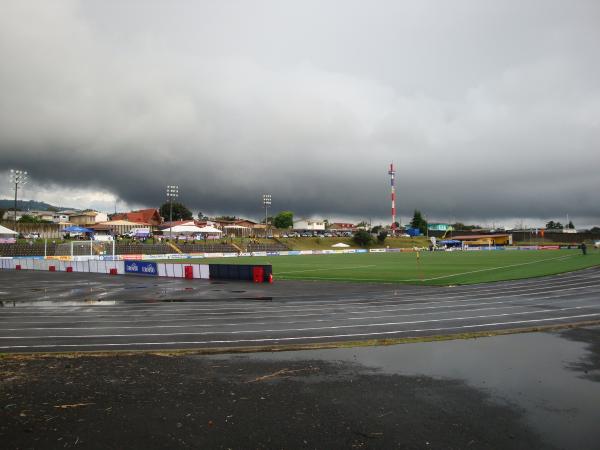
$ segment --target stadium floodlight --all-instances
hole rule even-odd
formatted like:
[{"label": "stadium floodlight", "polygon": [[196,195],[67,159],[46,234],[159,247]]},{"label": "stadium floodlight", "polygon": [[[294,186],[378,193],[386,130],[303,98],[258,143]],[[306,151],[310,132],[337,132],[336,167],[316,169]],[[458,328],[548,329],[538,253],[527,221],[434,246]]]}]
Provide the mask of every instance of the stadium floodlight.
[{"label": "stadium floodlight", "polygon": [[272,197],[271,194],[263,194],[262,199],[263,197],[263,205],[265,209],[265,238],[267,237],[268,229],[268,209],[271,205],[272,201]]},{"label": "stadium floodlight", "polygon": [[170,215],[169,219],[170,223],[169,231],[170,229],[169,235],[169,239],[172,240],[172,230],[173,226],[172,223],[173,219],[172,215],[173,211],[173,199],[178,197],[179,193],[179,186],[175,185],[167,185],[166,188],[166,193],[170,206]]},{"label": "stadium floodlight", "polygon": [[14,209],[14,221],[16,226],[17,218],[17,203],[18,191],[19,189],[23,190],[24,186],[27,184],[28,178],[28,172],[26,171],[11,169],[10,172],[10,181],[11,185],[14,184],[13,188],[15,192]]}]

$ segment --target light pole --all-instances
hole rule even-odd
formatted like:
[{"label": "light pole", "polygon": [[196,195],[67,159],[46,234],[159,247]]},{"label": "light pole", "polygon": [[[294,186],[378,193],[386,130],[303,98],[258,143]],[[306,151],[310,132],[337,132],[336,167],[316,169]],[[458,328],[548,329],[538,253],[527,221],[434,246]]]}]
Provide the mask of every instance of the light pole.
[{"label": "light pole", "polygon": [[17,204],[18,190],[21,189],[21,191],[28,180],[28,172],[26,171],[10,169],[10,181],[12,185],[14,183],[15,198],[14,203],[14,221],[16,227],[17,217]]},{"label": "light pole", "polygon": [[169,236],[169,240],[172,240],[172,232],[173,224],[172,226],[173,217],[172,219],[173,207],[173,199],[178,197],[178,191],[179,187],[175,185],[167,185],[166,189],[167,199],[169,200],[170,206],[170,214],[169,219],[170,225],[169,229],[170,231]]},{"label": "light pole", "polygon": [[268,209],[271,205],[271,194],[263,194],[263,205],[265,209],[265,238],[267,238],[268,228]]}]

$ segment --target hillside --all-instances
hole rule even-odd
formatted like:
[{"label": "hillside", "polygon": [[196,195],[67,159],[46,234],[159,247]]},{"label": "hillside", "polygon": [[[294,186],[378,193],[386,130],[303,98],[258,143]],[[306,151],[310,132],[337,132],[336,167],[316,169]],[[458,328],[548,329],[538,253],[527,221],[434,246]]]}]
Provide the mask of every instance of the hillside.
[{"label": "hillside", "polygon": [[[22,211],[37,210],[43,211],[52,210],[56,210],[73,209],[77,210],[77,208],[73,208],[60,206],[55,206],[44,202],[40,202],[32,200],[27,201],[17,200],[17,209]],[[8,199],[0,199],[0,209],[8,210],[12,210],[14,207],[14,200]]]}]

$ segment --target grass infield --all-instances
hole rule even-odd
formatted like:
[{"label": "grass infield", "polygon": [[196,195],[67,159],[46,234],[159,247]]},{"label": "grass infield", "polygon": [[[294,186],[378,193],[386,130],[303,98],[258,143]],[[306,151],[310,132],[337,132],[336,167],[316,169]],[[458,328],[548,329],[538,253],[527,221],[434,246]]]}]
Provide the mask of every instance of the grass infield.
[{"label": "grass infield", "polygon": [[313,280],[396,283],[439,285],[469,284],[536,277],[572,271],[600,265],[600,251],[592,250],[585,256],[578,250],[562,250],[556,251],[542,250],[514,251],[433,252],[407,253],[372,253],[262,257],[212,258],[169,260],[165,262],[216,264],[272,264],[275,280]]}]

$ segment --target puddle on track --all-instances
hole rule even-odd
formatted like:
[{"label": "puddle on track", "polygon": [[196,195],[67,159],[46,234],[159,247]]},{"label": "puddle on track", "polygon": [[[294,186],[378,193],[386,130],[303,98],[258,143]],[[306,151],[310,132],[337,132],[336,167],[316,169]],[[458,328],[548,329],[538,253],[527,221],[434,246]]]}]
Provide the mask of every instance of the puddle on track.
[{"label": "puddle on track", "polygon": [[561,448],[592,448],[600,442],[600,390],[599,373],[591,373],[589,367],[595,367],[595,372],[600,372],[597,366],[590,365],[589,361],[599,358],[596,354],[600,338],[600,327],[586,328],[593,333],[596,347],[593,354],[588,335],[586,342],[567,337],[569,332],[537,333],[520,334],[474,339],[386,346],[273,353],[259,353],[248,356],[230,355],[212,358],[225,361],[230,358],[247,358],[274,361],[304,361],[317,360],[350,362],[381,373],[408,376],[426,376],[434,378],[459,380],[474,388],[485,391],[493,401],[523,410],[525,422],[535,428],[549,445]]}]

